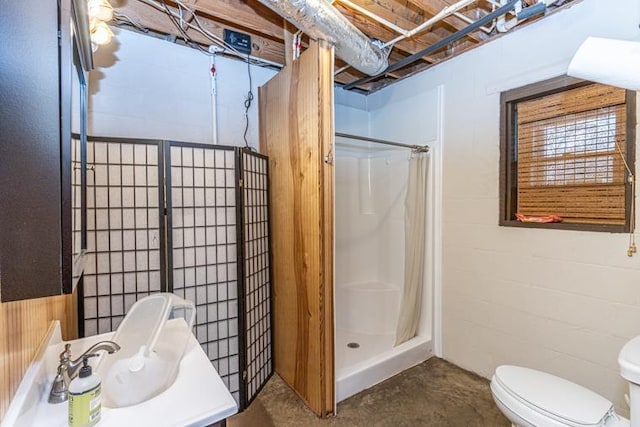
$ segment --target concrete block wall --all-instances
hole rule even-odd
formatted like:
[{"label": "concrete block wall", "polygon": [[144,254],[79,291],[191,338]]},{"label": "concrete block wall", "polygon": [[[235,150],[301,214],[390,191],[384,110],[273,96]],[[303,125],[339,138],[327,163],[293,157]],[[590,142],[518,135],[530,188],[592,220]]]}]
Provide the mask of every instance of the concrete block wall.
[{"label": "concrete block wall", "polygon": [[[223,57],[216,57],[217,95],[212,98],[211,69],[211,58],[197,50],[127,30],[115,29],[115,37],[109,45],[103,46],[95,53],[95,70],[89,74],[89,134],[99,136],[125,137],[149,139],[168,139],[209,144],[213,143],[213,99],[216,103],[217,143],[223,145],[244,146],[245,112],[244,104],[249,88],[247,63]],[[251,65],[251,88],[254,98],[249,111],[249,126],[246,138],[251,146],[257,147],[259,138],[258,109],[258,88],[276,74],[276,70]]]},{"label": "concrete block wall", "polygon": [[[585,0],[540,21],[518,29],[498,39],[370,96],[367,102],[370,112],[403,99],[431,99],[430,93],[441,84],[444,88],[443,166],[442,277],[443,297],[442,334],[444,358],[489,378],[499,364],[517,364],[550,372],[589,387],[613,401],[621,413],[629,413],[623,398],[627,385],[618,375],[617,353],[628,339],[640,334],[640,254],[630,259],[626,254],[628,236],[624,234],[498,227],[499,128],[500,92],[563,74],[575,50],[588,35],[639,40],[640,4],[634,0],[607,1]],[[429,108],[411,109],[399,102],[397,113],[408,123],[415,122],[414,128],[406,126],[394,132],[419,139],[425,131],[419,126]],[[394,123],[388,123],[389,133],[394,131]]]}]

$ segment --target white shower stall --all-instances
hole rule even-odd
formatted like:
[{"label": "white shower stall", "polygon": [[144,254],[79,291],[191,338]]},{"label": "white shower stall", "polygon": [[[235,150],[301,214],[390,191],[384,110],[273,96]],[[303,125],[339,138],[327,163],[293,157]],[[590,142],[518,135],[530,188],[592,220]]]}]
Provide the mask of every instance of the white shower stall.
[{"label": "white shower stall", "polygon": [[[426,230],[423,242],[426,252],[423,260],[425,269],[422,284],[421,306],[417,336],[396,346],[396,334],[405,279],[405,207],[412,150],[337,136],[336,140],[335,163],[335,313],[336,327],[335,344],[336,400],[340,401],[387,378],[429,358],[432,354],[432,278],[427,255],[431,253]],[[428,199],[431,192],[427,190],[425,205],[427,214],[424,222],[429,222],[430,203]],[[429,154],[423,154],[429,164]],[[427,177],[427,189],[431,183]]]},{"label": "white shower stall", "polygon": [[[424,233],[419,233],[407,211],[406,202],[412,150],[353,138],[335,137],[335,390],[337,402],[441,353],[440,336],[441,261],[442,257],[441,237],[442,207],[441,155],[444,91],[441,86],[420,95],[413,93],[410,85],[398,85],[399,89],[384,89],[366,97],[335,89],[335,126],[338,134],[355,135],[413,145],[426,145],[430,147],[425,159],[426,184],[424,190]],[[413,271],[417,264],[424,269],[418,321],[415,337],[396,346],[396,337],[405,283],[405,263],[407,256],[406,244],[413,258],[408,270]],[[419,255],[413,245],[418,233],[424,238],[424,253]],[[410,240],[406,240],[406,218],[409,217]],[[417,206],[409,204],[410,213]],[[404,315],[412,311],[402,309]]]}]

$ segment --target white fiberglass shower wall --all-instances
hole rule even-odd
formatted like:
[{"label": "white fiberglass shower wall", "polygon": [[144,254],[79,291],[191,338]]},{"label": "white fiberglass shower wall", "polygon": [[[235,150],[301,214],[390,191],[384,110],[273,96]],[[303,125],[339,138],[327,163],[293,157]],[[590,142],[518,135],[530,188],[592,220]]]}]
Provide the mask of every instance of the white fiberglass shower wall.
[{"label": "white fiberglass shower wall", "polygon": [[365,98],[364,105],[354,104],[358,97],[347,97],[348,105],[340,105],[345,99],[345,95],[336,93],[336,130],[340,132],[413,144],[433,146],[428,160],[427,187],[427,211],[425,245],[425,272],[420,321],[416,337],[394,347],[404,278],[405,242],[405,201],[407,190],[410,150],[374,143],[336,137],[335,166],[335,342],[336,398],[340,401],[433,356],[434,284],[434,254],[435,170],[439,122],[438,105],[440,94],[435,92],[432,102],[426,104],[436,109],[421,123],[404,123],[399,115],[405,106],[383,99],[374,110],[367,105],[372,97]]}]

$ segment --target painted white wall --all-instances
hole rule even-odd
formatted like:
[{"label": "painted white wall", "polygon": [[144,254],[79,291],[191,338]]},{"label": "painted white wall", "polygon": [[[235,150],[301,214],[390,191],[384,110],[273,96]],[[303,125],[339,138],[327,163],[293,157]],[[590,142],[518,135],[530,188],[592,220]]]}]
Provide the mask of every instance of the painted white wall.
[{"label": "painted white wall", "polygon": [[[115,28],[115,38],[109,45],[101,47],[95,54],[96,69],[90,73],[89,122],[89,135],[173,140],[213,144],[211,58],[200,51],[134,32]],[[244,145],[243,135],[245,123],[244,105],[249,83],[246,63],[222,57],[216,57],[217,97],[217,142],[222,145]],[[276,71],[256,66],[251,66],[254,99],[249,111],[249,129],[247,138],[251,146],[258,147],[258,88],[274,75]]]},{"label": "painted white wall", "polygon": [[[224,57],[216,57],[217,79],[217,89],[218,143],[224,145],[244,146],[245,142],[243,136],[245,128],[245,109],[244,104],[249,87],[249,80],[246,63],[244,62]],[[255,66],[251,66],[251,89],[254,98],[249,109],[249,126],[247,134],[247,140],[251,146],[257,148],[259,139],[258,106],[258,87],[263,85],[275,75],[277,74],[277,70]]]},{"label": "painted white wall", "polygon": [[563,74],[575,50],[588,35],[639,40],[640,4],[635,0],[604,1],[584,0],[541,21],[525,27],[370,96],[367,103],[371,111],[371,134],[420,138],[429,136],[432,128],[422,125],[429,118],[427,102],[436,86],[444,86],[443,165],[442,177],[443,187],[443,324],[444,358],[489,378],[499,364],[516,364],[544,370],[582,384],[612,400],[621,412],[628,413],[622,396],[627,387],[618,374],[617,355],[624,342],[640,333],[640,255],[629,259],[626,254],[628,236],[623,234],[498,227],[499,130],[500,92]]},{"label": "painted white wall", "polygon": [[334,123],[335,131],[345,133],[356,135],[368,136],[369,118],[367,107],[367,97],[363,95],[353,92],[345,91],[337,86],[334,91],[334,113],[335,121]]}]

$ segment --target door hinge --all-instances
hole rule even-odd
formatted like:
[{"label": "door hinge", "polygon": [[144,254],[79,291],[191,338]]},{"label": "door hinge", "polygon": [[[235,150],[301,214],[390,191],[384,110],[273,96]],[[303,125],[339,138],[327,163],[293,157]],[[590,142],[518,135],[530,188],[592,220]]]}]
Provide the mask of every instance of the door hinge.
[{"label": "door hinge", "polygon": [[330,145],[328,154],[324,157],[324,163],[327,164],[332,165],[334,160],[333,155],[333,145]]},{"label": "door hinge", "polygon": [[243,188],[243,179],[240,179],[238,182],[238,186],[241,188]]},{"label": "door hinge", "polygon": [[243,370],[242,377],[243,375],[243,380],[246,381],[247,377],[247,371],[245,370]]}]

